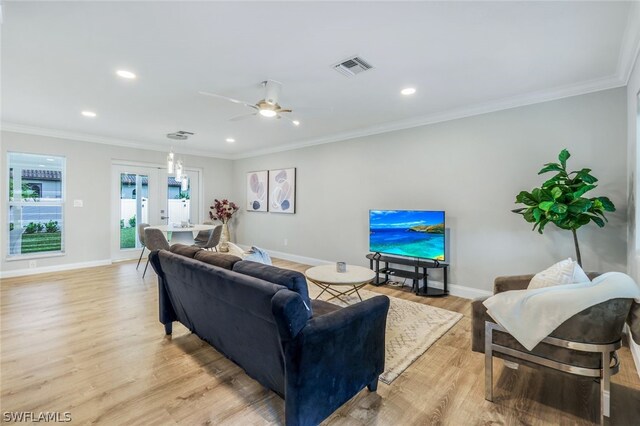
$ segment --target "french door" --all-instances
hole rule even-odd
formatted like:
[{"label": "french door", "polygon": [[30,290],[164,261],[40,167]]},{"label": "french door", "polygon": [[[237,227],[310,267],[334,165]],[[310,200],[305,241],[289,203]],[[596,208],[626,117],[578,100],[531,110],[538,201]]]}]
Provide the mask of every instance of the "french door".
[{"label": "french door", "polygon": [[166,168],[114,163],[112,167],[112,223],[111,227],[112,243],[112,260],[118,260],[135,258],[141,249],[138,233],[138,225],[142,223],[153,225],[179,224],[183,222],[200,223],[202,215],[202,207],[200,201],[200,170],[184,170],[188,182],[177,181],[172,175],[168,175]]}]

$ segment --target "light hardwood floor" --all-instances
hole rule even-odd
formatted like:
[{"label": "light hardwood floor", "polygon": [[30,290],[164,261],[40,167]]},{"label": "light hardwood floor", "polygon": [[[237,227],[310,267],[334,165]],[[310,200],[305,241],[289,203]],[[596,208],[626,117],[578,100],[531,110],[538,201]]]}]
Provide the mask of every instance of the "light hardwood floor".
[{"label": "light hardwood floor", "polygon": [[[284,405],[280,398],[251,379],[238,367],[180,325],[175,325],[173,338],[165,337],[157,316],[157,285],[153,270],[143,281],[134,261],[105,267],[1,280],[1,411],[70,412],[74,424],[228,424],[247,425],[282,424]],[[329,425],[486,425],[590,424],[597,419],[598,396],[596,384],[592,380],[571,378],[522,367],[516,371],[504,368],[498,360],[494,369],[495,403],[485,401],[483,395],[483,356],[470,351],[470,304],[467,300],[451,296],[439,299],[420,298],[403,289],[367,286],[370,290],[463,313],[465,317],[458,323],[390,385],[380,383],[377,393],[362,391],[323,423]],[[640,425],[640,382],[629,351],[625,346],[620,352],[622,369],[612,380],[612,425]],[[303,271],[306,265],[276,260],[276,265]]]}]

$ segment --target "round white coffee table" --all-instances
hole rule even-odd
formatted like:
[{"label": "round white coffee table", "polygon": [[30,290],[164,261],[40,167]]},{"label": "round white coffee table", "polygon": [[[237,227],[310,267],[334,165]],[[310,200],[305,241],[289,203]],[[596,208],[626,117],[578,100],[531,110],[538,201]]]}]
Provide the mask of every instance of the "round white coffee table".
[{"label": "round white coffee table", "polygon": [[[309,268],[305,273],[307,279],[322,289],[322,292],[315,298],[317,299],[326,292],[332,296],[327,300],[338,299],[345,303],[349,303],[342,298],[348,296],[354,293],[362,300],[358,290],[374,279],[376,274],[370,269],[363,267],[352,265],[346,265],[346,272],[337,272],[335,263],[331,265],[326,265]],[[341,291],[336,287],[347,286],[347,290]]]}]

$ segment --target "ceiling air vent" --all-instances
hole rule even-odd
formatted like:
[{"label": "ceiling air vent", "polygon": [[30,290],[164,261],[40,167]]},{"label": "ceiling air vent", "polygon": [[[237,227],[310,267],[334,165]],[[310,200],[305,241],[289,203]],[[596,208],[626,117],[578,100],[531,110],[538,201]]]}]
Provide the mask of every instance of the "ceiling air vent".
[{"label": "ceiling air vent", "polygon": [[369,70],[373,68],[370,64],[358,56],[354,56],[334,65],[333,68],[337,71],[346,76],[351,77],[363,72]]},{"label": "ceiling air vent", "polygon": [[189,136],[195,135],[193,134],[195,133],[184,131],[179,131],[175,132],[166,134],[167,138],[177,140],[187,140]]}]

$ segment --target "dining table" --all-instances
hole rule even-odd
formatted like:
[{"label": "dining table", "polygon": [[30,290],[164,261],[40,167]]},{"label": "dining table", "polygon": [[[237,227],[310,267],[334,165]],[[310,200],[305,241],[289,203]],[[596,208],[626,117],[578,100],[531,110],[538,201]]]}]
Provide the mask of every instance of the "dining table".
[{"label": "dining table", "polygon": [[[184,228],[179,224],[165,224],[161,225],[148,226],[149,228],[158,229],[167,235],[167,240],[172,244],[180,243],[190,245],[194,244],[194,239],[198,232],[214,229],[216,225],[210,224],[190,224]],[[172,235],[169,237],[168,233]]]}]

